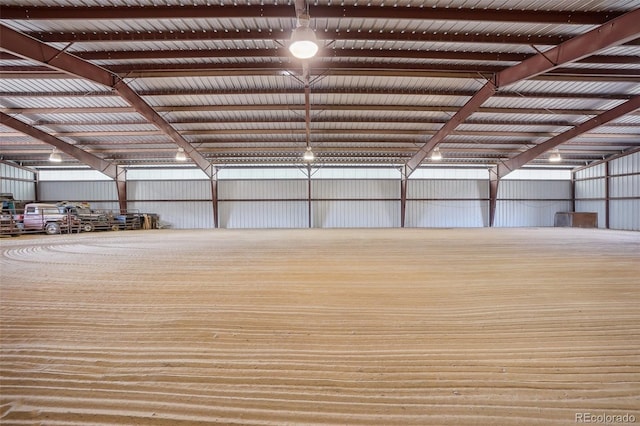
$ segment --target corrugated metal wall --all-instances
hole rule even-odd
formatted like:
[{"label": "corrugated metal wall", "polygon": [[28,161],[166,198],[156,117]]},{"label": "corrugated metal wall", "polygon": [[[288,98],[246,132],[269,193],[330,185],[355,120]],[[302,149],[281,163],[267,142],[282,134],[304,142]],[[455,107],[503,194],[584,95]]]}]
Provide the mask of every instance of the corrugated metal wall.
[{"label": "corrugated metal wall", "polygon": [[32,171],[5,163],[0,163],[0,192],[13,194],[14,200],[29,201],[36,200],[36,173]]},{"label": "corrugated metal wall", "polygon": [[222,180],[218,182],[219,213],[219,226],[225,228],[302,228],[308,226],[308,205],[307,198],[308,184],[306,180],[290,180],[286,179],[260,180],[250,179],[252,180]]},{"label": "corrugated metal wall", "polygon": [[610,228],[614,229],[631,230],[640,231],[640,151],[632,154],[612,160],[609,167],[610,179],[609,185],[610,207]]},{"label": "corrugated metal wall", "polygon": [[[631,230],[640,231],[640,152],[631,154],[613,159],[609,161],[608,171],[609,175],[607,180],[607,169],[604,162],[575,172],[575,206],[577,212],[597,212],[599,227],[606,228],[607,202],[609,206],[609,225],[610,229]],[[606,199],[606,193],[607,183],[609,191],[609,200]]]},{"label": "corrugated metal wall", "polygon": [[407,192],[406,218],[405,227],[483,227],[488,226],[488,196],[489,186],[487,180],[417,180],[413,179],[408,181]]},{"label": "corrugated metal wall", "polygon": [[321,179],[312,181],[312,226],[318,228],[363,227],[400,227],[400,181],[391,179],[361,179],[357,180],[337,179]]},{"label": "corrugated metal wall", "polygon": [[42,181],[39,184],[39,201],[46,202],[73,201],[94,203],[99,202],[111,202],[116,201],[117,207],[117,190],[115,181]]},{"label": "corrugated metal wall", "polygon": [[554,226],[555,212],[566,212],[572,210],[571,181],[503,180],[499,185],[494,227],[520,227],[543,226]]},{"label": "corrugated metal wall", "polygon": [[[225,228],[306,228],[309,224],[308,179],[239,179],[218,181],[219,226]],[[326,178],[311,180],[311,226],[320,228],[357,227],[399,227],[401,223],[400,210],[400,179],[330,179]],[[481,179],[410,179],[408,183],[406,218],[405,227],[488,227],[488,181]],[[143,213],[157,213],[162,222],[174,228],[213,228],[213,205],[211,199],[211,183],[207,180],[194,179],[174,180],[155,180],[129,180],[127,184],[128,208]],[[507,180],[501,182],[495,226],[552,226],[555,212],[571,210],[571,181]],[[99,209],[117,209],[116,185],[111,181],[70,182],[46,181],[40,183],[42,199],[52,201],[70,200],[91,202],[92,206]]]},{"label": "corrugated metal wall", "polygon": [[605,168],[604,163],[575,172],[574,180],[576,179],[574,186],[575,190],[575,212],[594,212],[598,214],[598,228],[606,228],[606,187]]},{"label": "corrugated metal wall", "polygon": [[200,229],[213,228],[213,205],[210,199],[206,201],[133,201],[128,203],[128,210],[140,213],[151,213],[158,214],[161,222],[165,226],[176,229]]},{"label": "corrugated metal wall", "polygon": [[164,225],[172,228],[185,229],[213,228],[213,205],[211,199],[211,184],[209,180],[130,180],[127,184],[128,209],[142,213],[157,213]]}]

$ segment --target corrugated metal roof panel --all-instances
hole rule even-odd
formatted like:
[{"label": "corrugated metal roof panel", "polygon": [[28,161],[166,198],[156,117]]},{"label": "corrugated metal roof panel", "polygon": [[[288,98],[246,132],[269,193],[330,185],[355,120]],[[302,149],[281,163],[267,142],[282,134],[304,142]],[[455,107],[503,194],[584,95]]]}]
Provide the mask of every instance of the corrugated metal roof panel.
[{"label": "corrugated metal roof panel", "polygon": [[190,90],[194,91],[203,90],[232,90],[245,91],[250,94],[255,88],[268,89],[294,89],[299,88],[302,92],[303,86],[300,81],[290,75],[284,75],[284,71],[282,75],[278,76],[268,75],[248,76],[244,75],[232,76],[217,76],[206,77],[200,76],[186,77],[182,77],[178,79],[170,78],[138,78],[133,80],[129,83],[132,88],[138,91],[159,91],[164,90],[169,91]]},{"label": "corrugated metal roof panel", "polygon": [[[361,0],[341,0],[340,5],[352,6],[357,5],[361,7],[379,7],[385,4],[390,10],[391,17],[393,7],[414,7],[419,8],[436,6],[453,8],[500,9],[531,10],[533,5],[538,10],[564,10],[569,8],[575,11],[598,11],[602,10],[601,2],[597,2],[545,0],[536,0],[535,5],[529,0],[475,0],[471,3],[467,0],[452,0],[440,1],[432,0],[428,2],[421,0],[395,0],[391,2],[387,0],[369,0],[365,3]],[[75,6],[104,7],[106,2],[102,0],[29,0],[29,6],[59,6],[70,7]],[[217,0],[213,3],[209,0],[191,0],[188,4],[199,5],[209,5],[213,4],[226,6],[243,5],[253,5],[272,4],[276,1],[260,0]],[[624,10],[632,8],[637,5],[636,0],[608,0],[606,4],[608,10]],[[132,0],[108,0],[108,6],[128,6],[132,4]],[[157,0],[137,0],[133,3],[138,6],[157,6]],[[311,11],[315,5],[335,5],[335,1],[329,0],[315,0],[311,5]],[[161,4],[166,5],[180,6],[184,4],[184,0],[163,0]],[[25,0],[5,0],[6,5],[23,5]],[[292,0],[286,0],[284,4],[293,6]]]},{"label": "corrugated metal roof panel", "polygon": [[11,97],[10,100],[13,108],[82,108],[127,107],[130,105],[121,98],[117,97],[68,97],[59,96],[55,97]]},{"label": "corrugated metal roof panel", "polygon": [[105,86],[85,80],[75,78],[41,79],[26,78],[6,79],[2,78],[0,81],[0,90],[4,92],[30,92],[34,93],[81,92],[88,92],[86,93],[101,91],[105,91]]},{"label": "corrugated metal roof panel", "polygon": [[504,89],[508,91],[521,92],[568,93],[566,94],[577,93],[589,94],[626,93],[631,94],[640,93],[640,84],[630,82],[602,81],[564,81],[542,80],[525,80],[511,85]]}]

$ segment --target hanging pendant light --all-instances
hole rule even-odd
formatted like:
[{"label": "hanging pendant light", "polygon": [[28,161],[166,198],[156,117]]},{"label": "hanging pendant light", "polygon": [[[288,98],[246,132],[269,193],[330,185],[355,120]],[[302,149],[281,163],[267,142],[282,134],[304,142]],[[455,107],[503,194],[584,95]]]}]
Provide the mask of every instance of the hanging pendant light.
[{"label": "hanging pendant light", "polygon": [[54,148],[49,157],[49,161],[58,163],[62,162],[62,159],[60,153],[56,150],[58,149]]},{"label": "hanging pendant light", "polygon": [[307,148],[304,154],[303,155],[303,160],[307,162],[311,162],[314,161],[315,157],[315,156],[312,150],[311,151],[311,147],[307,147]]},{"label": "hanging pendant light", "polygon": [[315,33],[309,26],[310,20],[310,16],[307,14],[303,14],[298,17],[297,27],[293,31],[289,48],[290,52],[297,58],[302,59],[309,59],[316,55],[319,48]]},{"label": "hanging pendant light", "polygon": [[554,163],[561,162],[562,160],[562,158],[560,154],[558,149],[557,148],[553,150],[549,157],[549,161]]},{"label": "hanging pendant light", "polygon": [[434,161],[441,161],[443,157],[438,147],[436,147],[432,152],[431,156],[431,160]]},{"label": "hanging pendant light", "polygon": [[178,148],[178,150],[175,156],[175,160],[180,161],[186,161],[187,159],[186,155],[183,148]]}]

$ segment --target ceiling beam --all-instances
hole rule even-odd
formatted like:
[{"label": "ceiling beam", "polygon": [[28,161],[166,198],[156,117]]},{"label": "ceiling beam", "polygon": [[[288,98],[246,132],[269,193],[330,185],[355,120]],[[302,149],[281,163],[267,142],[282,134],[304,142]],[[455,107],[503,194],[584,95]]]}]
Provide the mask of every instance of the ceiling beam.
[{"label": "ceiling beam", "polygon": [[215,167],[188,142],[148,104],[118,77],[114,75],[109,71],[55,48],[49,46],[0,24],[0,47],[17,55],[46,65],[59,70],[67,74],[74,75],[112,88],[138,112],[150,122],[154,124],[173,140],[178,146],[183,148],[189,157],[211,178],[215,175]]},{"label": "ceiling beam", "polygon": [[[496,73],[510,69],[500,66],[476,66],[455,64],[413,64],[410,68],[407,64],[389,63],[346,63],[325,61],[314,65],[314,75],[331,76],[357,76],[431,78],[492,79]],[[293,64],[266,64],[262,63],[242,64],[231,64],[147,64],[113,65],[108,70],[119,78],[169,78],[192,77],[254,76],[260,75],[271,76],[283,76],[283,71],[297,67]],[[532,80],[577,81],[640,82],[640,70],[633,68],[615,68],[611,69],[593,68],[562,68],[531,77]],[[44,66],[13,66],[0,66],[0,76],[4,79],[48,79],[65,78],[66,74],[61,71],[57,73]]]},{"label": "ceiling beam", "polygon": [[[239,56],[246,58],[289,58],[290,53],[287,48],[264,49],[198,49],[164,50],[88,51],[74,51],[72,47],[68,52],[85,60],[102,60],[106,61],[168,59],[203,58],[235,58]],[[397,58],[420,59],[465,60],[472,61],[520,62],[534,55],[532,54],[503,52],[448,51],[416,50],[346,49],[334,47],[330,49],[321,49],[315,57],[320,58]],[[577,61],[583,63],[606,64],[627,64],[640,63],[640,57],[636,56],[612,55],[594,55]],[[12,60],[21,59],[5,52],[0,52],[0,59]]]},{"label": "ceiling beam", "polygon": [[[409,111],[414,112],[418,111],[429,112],[457,112],[460,107],[445,105],[369,104],[313,104],[310,108],[315,111]],[[225,105],[168,105],[155,107],[155,111],[172,113],[189,112],[247,111],[298,110],[304,110],[304,104],[229,104]],[[0,111],[9,114],[97,114],[101,113],[110,114],[121,114],[138,112],[132,107],[45,107],[23,108],[0,108]],[[480,107],[475,113],[502,114],[555,115],[573,115],[580,116],[601,114],[604,110],[590,109],[529,108],[514,108]],[[640,115],[639,111],[629,115]]]},{"label": "ceiling beam", "polygon": [[[325,87],[323,88],[314,88],[313,93],[322,95],[333,94],[388,95],[430,96],[472,97],[476,92],[469,90],[441,90],[414,88],[382,87]],[[188,88],[155,90],[143,90],[136,92],[143,97],[170,97],[178,95],[185,96],[204,96],[251,95],[299,94],[300,90],[296,88],[269,88],[253,87],[249,89],[192,89]],[[564,99],[568,98],[581,99],[629,100],[633,95],[625,93],[551,92],[518,91],[514,92],[504,90],[496,93],[493,97],[502,98],[535,98]],[[26,98],[43,98],[78,97],[82,98],[105,97],[114,97],[119,96],[112,91],[75,91],[71,92],[57,91],[44,92],[22,91],[0,91],[0,98],[9,98],[13,97]]]},{"label": "ceiling beam", "polygon": [[[190,136],[213,135],[249,135],[258,134],[263,135],[296,134],[307,134],[306,123],[299,123],[303,125],[296,128],[250,128],[240,127],[236,129],[217,129],[183,130],[181,134]],[[343,129],[330,128],[332,129],[318,128],[309,130],[309,135],[322,134],[364,134],[413,135],[417,137],[427,134],[436,134],[436,130],[425,130],[421,128],[409,129],[384,128],[368,129],[354,129],[346,125]],[[75,131],[51,132],[52,136],[60,137],[83,138],[114,137],[130,136],[135,137],[160,136],[166,134],[161,130],[148,130],[144,131],[128,130],[118,131],[107,130],[103,131]],[[555,136],[556,132],[506,131],[484,130],[453,130],[450,134],[464,136],[499,137],[544,138]],[[599,133],[586,133],[581,136],[588,138],[619,139],[629,138],[634,139],[640,138],[640,133],[609,133],[605,134]],[[0,132],[0,139],[19,137],[22,133]]]},{"label": "ceiling beam", "polygon": [[[208,41],[213,42],[225,40],[261,40],[273,43],[273,40],[290,40],[291,30],[285,29],[230,31],[213,29],[215,30],[181,31],[161,31],[157,30],[139,31],[132,31],[66,32],[62,31],[50,32],[30,32],[26,34],[45,43],[63,42],[67,43],[90,42],[117,42],[186,41]],[[350,31],[327,28],[316,32],[318,40],[328,42],[346,40],[370,42],[375,41],[447,42],[473,43],[518,44],[543,46],[548,45],[556,45],[571,39],[571,35],[531,35],[478,32],[474,33],[438,32],[429,31],[389,32]],[[630,44],[636,44],[640,41],[630,41]]]},{"label": "ceiling beam", "polygon": [[603,49],[621,44],[640,36],[640,9],[636,9],[610,21],[588,32],[528,59],[496,74],[494,78],[488,81],[428,142],[424,144],[405,165],[404,175],[409,176],[438,144],[442,142],[457,126],[463,122],[500,88],[525,79],[531,78],[566,63],[575,61],[595,53]]},{"label": "ceiling beam", "polygon": [[60,151],[80,161],[98,171],[115,180],[119,179],[119,171],[117,165],[96,156],[75,146],[63,141],[52,135],[27,124],[7,114],[0,112],[0,123],[21,133],[53,146]]},{"label": "ceiling beam", "polygon": [[[394,123],[409,124],[446,124],[447,118],[429,117],[430,118],[408,117],[400,112],[398,116],[386,115],[382,118],[342,115],[335,117],[318,116],[313,119],[314,123],[357,123],[390,124]],[[114,119],[102,120],[56,120],[38,119],[38,125],[45,126],[110,126],[147,126],[148,122],[140,120],[118,120]],[[505,119],[465,120],[466,125],[503,125],[558,127],[571,127],[575,125],[574,121],[560,120],[512,120]],[[252,118],[248,116],[240,118],[186,118],[167,120],[173,125],[230,124],[243,124],[274,123],[274,118]],[[640,123],[611,123],[611,127],[640,127]],[[296,115],[286,119],[287,123],[304,122],[305,118]]]},{"label": "ceiling beam", "polygon": [[580,136],[584,136],[585,133],[595,128],[605,124],[640,108],[640,95],[636,95],[630,100],[585,122],[542,143],[541,143],[530,149],[521,153],[514,157],[500,163],[492,172],[497,179],[501,179],[508,174],[533,160],[542,154],[558,146],[563,143]]},{"label": "ceiling beam", "polygon": [[[610,11],[602,12],[519,10],[467,8],[419,7],[403,7],[325,6],[317,6],[313,7],[313,18],[332,19],[339,19],[347,17],[351,19],[387,19],[392,15],[394,19],[411,20],[492,21],[497,22],[532,23],[578,25],[597,25],[619,16],[620,12]],[[239,18],[295,18],[295,11],[286,5],[280,6],[263,5],[259,6],[227,6],[203,5],[158,6],[148,7],[139,6],[105,7],[44,7],[3,5],[2,19],[25,20],[114,20],[120,21],[130,19],[185,19],[216,18],[220,19]]]}]

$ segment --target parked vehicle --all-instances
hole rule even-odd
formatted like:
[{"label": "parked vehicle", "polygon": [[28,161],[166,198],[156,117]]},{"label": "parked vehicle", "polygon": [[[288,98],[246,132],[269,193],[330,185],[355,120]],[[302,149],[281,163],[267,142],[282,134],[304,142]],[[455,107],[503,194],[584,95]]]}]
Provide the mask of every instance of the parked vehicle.
[{"label": "parked vehicle", "polygon": [[81,222],[79,218],[73,214],[65,211],[65,209],[54,204],[38,203],[27,203],[25,207],[23,218],[23,224],[25,231],[41,231],[51,235],[63,232],[79,232],[81,228]]},{"label": "parked vehicle", "polygon": [[81,222],[81,229],[85,232],[91,232],[97,230],[119,230],[120,226],[119,221],[114,217],[112,213],[92,210],[88,203],[82,203],[65,201],[57,204],[57,206],[63,208],[65,212],[71,213],[79,218]]}]

